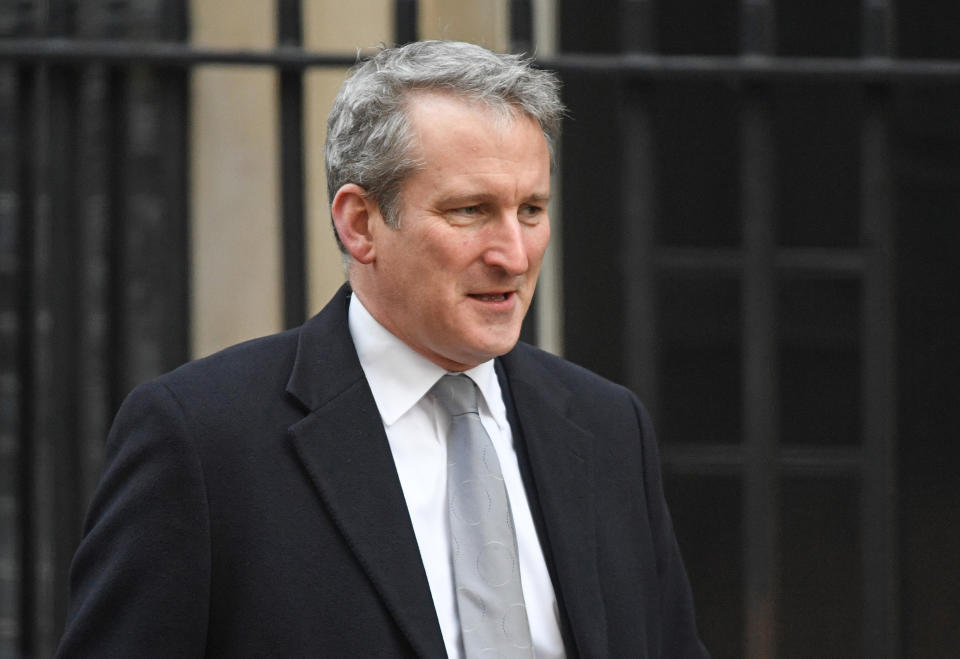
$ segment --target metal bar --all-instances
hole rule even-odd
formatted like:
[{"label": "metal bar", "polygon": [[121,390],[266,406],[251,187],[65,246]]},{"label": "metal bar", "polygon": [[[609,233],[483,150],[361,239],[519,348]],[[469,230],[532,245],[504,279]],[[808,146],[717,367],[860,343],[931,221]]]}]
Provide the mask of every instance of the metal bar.
[{"label": "metal bar", "polygon": [[654,4],[652,0],[620,0],[620,28],[619,41],[622,52],[643,56],[653,56],[657,48],[655,29],[656,21],[655,22]]},{"label": "metal bar", "polygon": [[110,214],[109,229],[110,233],[109,276],[109,340],[113,354],[109,363],[110,376],[110,409],[116,411],[129,390],[131,383],[125,376],[126,362],[126,325],[124,317],[125,277],[125,259],[122,249],[125,233],[124,211],[125,201],[124,185],[126,181],[124,148],[126,144],[126,116],[125,107],[126,99],[125,70],[109,67],[109,94],[108,101],[109,131],[106,138],[109,150],[110,182],[108,206]]},{"label": "metal bar", "polygon": [[277,44],[282,46],[299,48],[302,43],[302,14],[299,0],[277,0]]},{"label": "metal bar", "polygon": [[661,446],[661,459],[665,470],[675,474],[694,475],[724,475],[739,476],[742,472],[744,464],[744,451],[741,445],[670,444],[666,443]]},{"label": "metal bar", "polygon": [[297,69],[312,67],[349,67],[357,62],[357,53],[319,53],[283,46],[270,50],[200,48],[180,42],[140,41],[90,41],[56,38],[46,39],[0,39],[0,59],[79,65],[92,61],[125,66],[148,64],[167,67],[188,68],[200,64],[267,66]]},{"label": "metal bar", "polygon": [[[75,247],[79,262],[78,285],[78,380],[76,389],[78,418],[75,437],[78,460],[76,467],[80,489],[74,494],[76,520],[80,521],[101,474],[104,442],[112,413],[111,395],[110,296],[110,248],[111,192],[110,167],[109,80],[107,71],[101,66],[93,65],[80,74],[77,114],[78,130],[78,161],[84,164],[75,170],[76,212],[79,242]],[[81,528],[79,522],[74,528],[64,527],[61,532],[78,542]]]},{"label": "metal bar", "polygon": [[[538,59],[539,65],[562,72],[571,71],[613,73],[641,78],[675,80],[718,79],[733,83],[740,82],[817,81],[875,83],[931,83],[954,82],[960,77],[960,60],[898,59],[882,57],[845,58],[785,57],[752,54],[735,56],[662,55],[638,53],[610,54],[584,54],[566,53]],[[318,67],[350,67],[358,61],[357,53],[321,53],[280,46],[271,50],[200,48],[185,43],[138,41],[121,42],[87,41],[58,38],[44,39],[0,39],[0,59],[80,65],[90,60],[125,66],[144,64],[182,68],[205,64],[255,66],[298,69]]]},{"label": "metal bar", "polygon": [[780,271],[818,275],[856,276],[863,273],[867,264],[866,256],[862,250],[854,249],[808,248],[780,248],[776,256],[776,267]]},{"label": "metal bar", "polygon": [[882,58],[839,58],[781,57],[766,55],[717,56],[623,54],[619,55],[581,54],[564,54],[537,60],[542,66],[562,72],[573,71],[604,73],[618,73],[625,76],[676,81],[687,80],[722,80],[729,83],[746,82],[811,81],[898,83],[908,82],[917,83],[953,82],[960,76],[960,62],[952,60],[897,60]]},{"label": "metal bar", "polygon": [[[656,419],[659,413],[659,372],[657,356],[656,289],[656,273],[654,269],[657,185],[655,172],[656,136],[650,102],[652,90],[633,81],[623,81],[620,122],[622,138],[620,196],[621,250],[620,265],[623,281],[623,347],[626,384],[642,398]],[[620,35],[622,50],[630,52],[639,52],[653,47],[652,29],[635,31],[623,30]],[[651,10],[647,0],[624,2],[620,8],[622,20],[633,24],[640,18],[649,17]]]},{"label": "metal bar", "polygon": [[863,467],[864,459],[862,451],[858,448],[828,448],[793,447],[781,449],[778,463],[782,472],[786,474],[797,474],[823,476],[836,474],[854,476],[859,476]]},{"label": "metal bar", "polygon": [[[28,497],[24,474],[27,464],[23,439],[27,428],[29,361],[29,329],[26,325],[25,292],[29,275],[27,249],[30,227],[24,216],[22,154],[27,151],[24,131],[27,113],[22,111],[23,93],[21,67],[13,63],[0,63],[0,657],[18,657],[23,655],[23,628],[27,626],[23,597],[31,582],[31,575],[25,572],[25,514]],[[8,3],[0,5],[0,30],[4,35],[24,30],[21,14],[26,8]]]},{"label": "metal bar", "polygon": [[20,410],[21,424],[19,466],[20,561],[21,587],[19,601],[19,639],[21,655],[30,656],[33,647],[34,631],[32,620],[36,598],[34,584],[36,557],[34,550],[36,521],[33,517],[33,470],[36,430],[33,423],[35,401],[32,395],[36,388],[36,379],[34,351],[37,340],[34,325],[35,292],[34,259],[37,224],[37,205],[35,183],[38,166],[36,161],[38,137],[40,133],[37,108],[40,100],[38,68],[21,71],[19,106],[20,130],[18,185],[20,192],[20,213],[22,232],[19,245],[22,257],[22,296],[19,308],[23,330],[19,366],[22,395]]},{"label": "metal bar", "polygon": [[57,290],[48,290],[46,300],[53,324],[49,349],[55,372],[50,374],[54,392],[42,414],[56,417],[55,421],[47,420],[48,442],[45,448],[53,451],[38,468],[46,470],[43,478],[53,477],[46,496],[38,494],[38,502],[48,497],[53,507],[49,512],[51,525],[43,542],[50,544],[51,573],[46,582],[51,591],[43,595],[43,610],[36,647],[38,656],[50,656],[55,651],[66,616],[66,597],[70,565],[85,512],[77,495],[80,490],[79,455],[74,433],[81,414],[75,388],[80,381],[79,363],[80,273],[79,256],[76,251],[81,235],[73,214],[77,196],[76,172],[79,168],[76,150],[77,127],[74,114],[77,106],[77,81],[74,75],[61,67],[50,67],[52,113],[49,149],[51,185],[48,189],[51,225],[56,234],[49,237],[49,254],[54,260],[49,266],[47,284],[57,285]]},{"label": "metal bar", "polygon": [[25,403],[24,375],[26,370],[23,360],[25,337],[23,305],[23,294],[26,277],[24,250],[25,234],[28,230],[22,215],[20,179],[22,127],[19,109],[20,75],[14,64],[0,65],[0,126],[5,127],[0,133],[0,533],[5,539],[0,545],[0,591],[7,595],[0,600],[0,656],[18,656],[23,618],[19,604],[25,582],[22,567],[23,546],[22,527],[22,451],[19,440],[25,429],[23,410]]},{"label": "metal bar", "polygon": [[870,57],[889,58],[895,56],[895,27],[892,0],[863,0],[862,12],[863,56]]},{"label": "metal bar", "polygon": [[190,230],[190,205],[189,201],[190,177],[190,163],[187,130],[190,119],[188,92],[188,77],[185,72],[164,72],[158,79],[159,103],[162,120],[159,127],[159,141],[162,147],[158,149],[163,167],[157,190],[158,198],[163,199],[168,212],[166,246],[167,270],[155,268],[154,290],[158,291],[165,286],[164,302],[166,307],[162,325],[164,334],[162,359],[159,373],[175,367],[190,359]]},{"label": "metal bar", "polygon": [[[746,454],[742,446],[735,444],[719,445],[697,444],[665,444],[661,450],[664,467],[674,473],[705,475],[711,474],[724,475],[737,475],[741,473],[746,461]],[[864,465],[864,455],[859,448],[792,447],[781,449],[776,459],[779,469],[784,473],[810,475],[838,475],[859,476]]]},{"label": "metal bar", "polygon": [[[779,579],[778,517],[779,501],[778,474],[776,458],[778,449],[779,382],[775,322],[776,298],[774,218],[774,155],[772,122],[767,88],[749,85],[744,91],[740,121],[741,135],[741,186],[744,264],[742,284],[743,316],[742,356],[744,384],[743,406],[745,455],[743,512],[746,621],[745,656],[749,659],[769,659],[775,656],[777,648],[776,631]],[[774,51],[773,0],[741,0],[741,49],[747,61],[766,59]]]},{"label": "metal bar", "polygon": [[769,56],[775,52],[775,45],[776,41],[773,4],[770,0],[740,0],[740,26],[741,32],[740,36],[741,52],[747,55]]},{"label": "metal bar", "polygon": [[623,145],[620,190],[621,245],[620,264],[623,281],[623,347],[626,384],[642,398],[656,419],[660,405],[657,336],[656,272],[654,268],[656,207],[657,189],[654,163],[656,140],[649,102],[650,91],[629,83],[623,93],[621,124]]},{"label": "metal bar", "polygon": [[418,33],[419,9],[417,0],[395,0],[394,5],[394,37],[396,45],[400,45],[416,41],[418,38]]},{"label": "metal bar", "polygon": [[162,0],[162,10],[156,18],[155,28],[157,34],[161,39],[185,42],[189,34],[189,26],[190,2],[182,0]]},{"label": "metal bar", "polygon": [[[24,398],[21,410],[22,418],[20,488],[21,537],[20,650],[24,656],[40,656],[45,629],[52,627],[49,596],[53,549],[49,540],[52,527],[50,497],[43,489],[53,484],[45,468],[45,460],[51,457],[49,423],[44,414],[54,393],[49,385],[53,368],[50,306],[43,301],[49,289],[49,246],[51,217],[48,188],[51,178],[47,170],[50,158],[51,102],[49,66],[38,66],[21,69],[24,78],[20,108],[21,124],[21,175],[20,188],[22,192],[24,295],[22,313],[24,327],[22,364]],[[46,25],[38,10],[31,26],[36,34],[45,34]]]},{"label": "metal bar", "polygon": [[[508,0],[510,48],[512,52],[532,54],[533,46],[533,23],[532,6],[530,0]],[[538,293],[533,300],[521,328],[520,340],[543,347],[541,340],[544,297],[544,292],[548,287],[544,282],[550,275],[542,269]],[[548,265],[549,261],[545,257],[543,265]],[[554,244],[560,244],[558,239]]]},{"label": "metal bar", "polygon": [[[306,286],[306,276],[303,132],[303,71],[287,69],[280,71],[279,92],[282,250],[283,256],[283,310],[285,327],[289,328],[302,324],[306,318],[307,295]],[[278,0],[278,43],[287,47],[299,47],[302,41],[302,20],[299,0]]]},{"label": "metal bar", "polygon": [[510,22],[509,26],[511,50],[516,53],[522,53],[533,54],[533,9],[531,0],[509,0]]},{"label": "metal bar", "polygon": [[[858,276],[866,272],[867,254],[861,249],[831,248],[780,248],[775,255],[775,266],[778,272],[786,274],[800,274],[846,276]],[[742,252],[735,249],[707,248],[661,248],[656,251],[655,262],[658,271],[703,273],[708,275],[719,274],[739,274],[743,264]]]},{"label": "metal bar", "polygon": [[[861,509],[864,619],[863,632],[864,655],[881,659],[901,656],[899,593],[896,450],[896,316],[894,294],[894,186],[889,125],[889,95],[885,89],[869,85],[865,91],[864,114],[861,131],[861,239],[868,256],[863,288],[862,338],[863,344],[861,377],[863,392],[862,412],[864,464],[862,505]],[[894,50],[892,0],[865,0],[863,6],[864,55],[892,57]]]},{"label": "metal bar", "polygon": [[25,646],[30,656],[52,656],[64,616],[67,573],[74,542],[61,529],[75,527],[76,457],[72,438],[77,415],[75,392],[77,380],[77,334],[74,321],[77,316],[76,225],[72,220],[74,140],[72,115],[76,105],[66,70],[43,66],[39,71],[33,99],[35,124],[32,147],[36,154],[32,169],[33,218],[31,310],[33,341],[31,352],[33,374],[29,468],[29,499],[30,537],[24,553],[32,556],[27,589],[30,609],[26,613],[29,629],[24,635]]},{"label": "metal bar", "polygon": [[[509,24],[510,46],[511,51],[515,53],[529,53],[532,48],[532,8],[529,0],[509,0],[508,6],[509,12]],[[541,271],[537,294],[533,299],[521,326],[520,341],[543,347],[541,340],[543,326],[541,322],[545,314],[542,306],[550,303],[543,299],[549,287],[547,280],[552,273],[547,272],[545,267]],[[549,257],[545,256],[542,266],[552,266]],[[557,245],[562,244],[560,240],[552,240],[554,251]],[[552,232],[555,227],[551,226]]]},{"label": "metal bar", "polygon": [[862,131],[863,170],[862,183],[862,215],[864,244],[871,249],[865,278],[862,321],[863,350],[862,367],[864,448],[867,458],[864,471],[863,509],[864,627],[865,657],[900,657],[898,594],[896,440],[895,319],[893,268],[893,212],[891,164],[889,135],[881,99],[868,100]]},{"label": "metal bar", "polygon": [[[75,525],[65,525],[60,530],[74,545],[79,541],[83,517],[102,473],[104,442],[114,410],[112,395],[112,315],[111,252],[112,224],[116,219],[112,203],[115,169],[112,165],[113,109],[111,69],[98,64],[91,64],[78,71],[69,71],[77,80],[76,145],[77,161],[84,165],[74,168],[73,176],[75,219],[79,241],[74,247],[78,260],[77,293],[78,315],[76,319],[78,345],[77,366],[78,380],[75,392],[78,417],[76,421],[75,442],[77,489],[73,494]],[[114,11],[107,14],[98,3],[82,3],[75,7],[75,34],[81,38],[106,39],[114,37],[121,13]]]},{"label": "metal bar", "polygon": [[708,277],[718,274],[740,274],[742,268],[743,260],[741,251],[737,249],[712,248],[708,249],[688,248],[675,248],[659,247],[654,256],[654,261],[657,271],[677,273],[684,272],[701,273]]},{"label": "metal bar", "polygon": [[778,493],[775,457],[778,443],[779,378],[775,329],[775,248],[773,232],[773,152],[771,120],[760,91],[748,90],[741,116],[742,152],[741,178],[744,228],[743,313],[742,353],[744,382],[743,412],[745,425],[744,447],[746,451],[744,513],[747,624],[746,655],[749,659],[764,659],[776,656],[776,628],[778,549],[776,540],[778,523]]},{"label": "metal bar", "polygon": [[[27,519],[24,543],[23,651],[26,656],[52,656],[65,617],[68,568],[74,546],[73,537],[60,529],[77,527],[77,455],[72,433],[77,419],[76,387],[77,383],[77,274],[75,249],[78,233],[71,216],[75,192],[72,174],[75,166],[73,110],[76,106],[73,78],[62,66],[37,66],[30,100],[32,106],[27,184],[32,201],[29,299],[27,313],[31,327],[29,366],[31,377],[26,422],[29,427],[29,451],[25,451],[24,514]],[[38,34],[53,38],[65,36],[69,29],[67,0],[52,0],[37,9]]]},{"label": "metal bar", "polygon": [[[190,72],[185,71],[156,72],[159,93],[158,102],[161,109],[161,120],[158,134],[163,174],[158,186],[158,196],[164,200],[169,210],[168,237],[168,266],[173,271],[166,276],[168,289],[164,329],[166,333],[161,371],[171,369],[189,359],[190,309],[190,279],[189,246],[190,206],[189,198],[190,182],[190,162],[187,127],[191,120],[188,95]],[[188,3],[177,0],[164,0],[162,17],[151,26],[158,38],[183,43],[187,42],[189,35]],[[159,288],[162,284],[156,279],[154,285]]]},{"label": "metal bar", "polygon": [[158,72],[143,68],[127,70],[122,82],[119,152],[119,188],[121,195],[117,202],[118,213],[125,220],[116,226],[118,301],[119,306],[118,331],[121,358],[118,363],[117,386],[121,397],[137,385],[187,360],[187,319],[185,313],[188,274],[186,256],[185,173],[186,80],[181,72]]}]

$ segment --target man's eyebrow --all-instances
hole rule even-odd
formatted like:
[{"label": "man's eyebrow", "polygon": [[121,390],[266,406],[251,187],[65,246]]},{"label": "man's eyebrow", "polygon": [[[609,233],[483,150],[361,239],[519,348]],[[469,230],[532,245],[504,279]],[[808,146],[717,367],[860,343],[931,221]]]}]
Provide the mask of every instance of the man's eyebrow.
[{"label": "man's eyebrow", "polygon": [[470,205],[487,202],[494,198],[494,195],[483,193],[479,193],[465,192],[467,193],[453,194],[441,198],[441,205]]},{"label": "man's eyebrow", "polygon": [[534,194],[527,198],[526,201],[527,203],[532,202],[536,203],[545,204],[549,202],[550,198],[550,194]]},{"label": "man's eyebrow", "polygon": [[[488,193],[480,192],[475,193],[467,192],[466,193],[452,194],[441,198],[438,205],[445,206],[475,205],[492,202],[497,200],[497,195]],[[521,203],[527,204],[531,203],[542,204],[548,203],[550,198],[550,194],[542,194],[536,193],[522,199]]]}]

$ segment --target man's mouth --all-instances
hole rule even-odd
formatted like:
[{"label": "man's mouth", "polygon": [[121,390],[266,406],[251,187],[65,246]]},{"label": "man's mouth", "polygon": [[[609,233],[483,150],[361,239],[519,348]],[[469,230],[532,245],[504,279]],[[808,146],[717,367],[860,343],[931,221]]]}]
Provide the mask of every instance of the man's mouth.
[{"label": "man's mouth", "polygon": [[506,300],[512,293],[508,292],[503,293],[475,294],[470,294],[469,296],[480,301],[493,302],[498,302]]}]

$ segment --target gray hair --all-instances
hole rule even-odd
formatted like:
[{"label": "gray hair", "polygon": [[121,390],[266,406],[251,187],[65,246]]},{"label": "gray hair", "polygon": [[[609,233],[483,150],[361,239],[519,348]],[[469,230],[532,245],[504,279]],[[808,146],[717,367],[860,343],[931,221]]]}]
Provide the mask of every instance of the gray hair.
[{"label": "gray hair", "polygon": [[[559,133],[564,107],[559,97],[559,80],[553,72],[535,68],[531,59],[519,55],[494,53],[474,44],[445,41],[425,41],[382,50],[373,57],[357,65],[341,87],[328,117],[325,156],[329,203],[344,184],[353,183],[365,189],[368,196],[376,201],[387,224],[396,228],[399,221],[399,194],[404,180],[423,164],[410,153],[412,133],[406,110],[409,95],[418,92],[440,92],[482,104],[509,120],[520,113],[536,120],[544,133],[552,158],[554,143]],[[342,253],[347,253],[337,234],[337,241]]]}]

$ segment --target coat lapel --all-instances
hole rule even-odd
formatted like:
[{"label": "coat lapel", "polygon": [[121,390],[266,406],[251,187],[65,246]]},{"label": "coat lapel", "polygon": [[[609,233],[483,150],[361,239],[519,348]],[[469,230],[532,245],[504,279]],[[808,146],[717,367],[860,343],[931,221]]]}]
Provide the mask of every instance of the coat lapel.
[{"label": "coat lapel", "polygon": [[292,442],[329,513],[407,639],[420,656],[446,656],[443,641],[415,537],[387,439],[371,393],[362,372],[347,326],[348,289],[344,287],[326,308],[302,327],[296,361],[286,390],[301,401],[311,412],[290,429]]},{"label": "coat lapel", "polygon": [[570,628],[580,656],[605,656],[607,652],[607,635],[604,607],[597,570],[593,491],[593,454],[596,438],[571,420],[570,406],[573,401],[569,391],[558,391],[557,380],[544,372],[538,361],[528,358],[519,347],[501,359],[528,454],[532,476],[558,581],[556,588],[569,618]]}]

